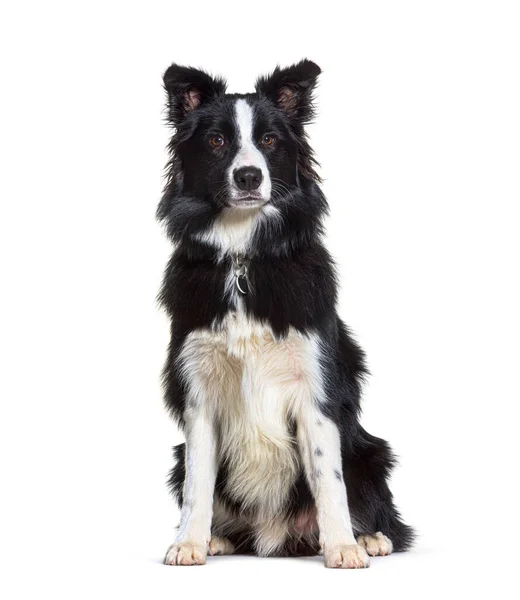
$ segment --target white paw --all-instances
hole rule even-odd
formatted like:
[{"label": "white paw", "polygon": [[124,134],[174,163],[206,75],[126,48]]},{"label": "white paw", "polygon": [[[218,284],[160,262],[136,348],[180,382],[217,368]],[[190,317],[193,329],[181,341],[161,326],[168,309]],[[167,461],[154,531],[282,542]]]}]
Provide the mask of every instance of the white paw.
[{"label": "white paw", "polygon": [[180,565],[184,566],[197,565],[201,565],[205,564],[206,558],[206,550],[204,547],[195,545],[188,543],[179,542],[173,544],[169,547],[164,560],[164,564],[171,565]]},{"label": "white paw", "polygon": [[218,555],[228,555],[233,554],[235,549],[233,545],[227,538],[217,537],[213,536],[210,541],[208,545],[208,552],[211,556]]},{"label": "white paw", "polygon": [[376,532],[378,533],[359,536],[357,539],[358,544],[365,549],[370,556],[383,556],[391,554],[393,549],[393,545],[390,539],[380,532]]},{"label": "white paw", "polygon": [[353,544],[351,545],[339,545],[324,549],[325,566],[329,568],[346,568],[350,569],[365,568],[369,566],[369,558],[363,547]]}]

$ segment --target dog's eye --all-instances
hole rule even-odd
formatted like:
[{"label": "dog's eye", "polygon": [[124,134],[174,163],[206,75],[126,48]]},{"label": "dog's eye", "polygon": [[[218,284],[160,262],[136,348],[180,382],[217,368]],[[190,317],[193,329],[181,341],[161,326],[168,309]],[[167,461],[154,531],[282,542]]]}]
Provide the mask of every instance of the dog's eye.
[{"label": "dog's eye", "polygon": [[270,134],[265,134],[261,139],[261,144],[265,146],[270,146],[274,145],[276,139],[274,135]]},{"label": "dog's eye", "polygon": [[223,146],[225,142],[224,137],[220,135],[213,135],[209,140],[211,147],[215,148],[219,148]]}]

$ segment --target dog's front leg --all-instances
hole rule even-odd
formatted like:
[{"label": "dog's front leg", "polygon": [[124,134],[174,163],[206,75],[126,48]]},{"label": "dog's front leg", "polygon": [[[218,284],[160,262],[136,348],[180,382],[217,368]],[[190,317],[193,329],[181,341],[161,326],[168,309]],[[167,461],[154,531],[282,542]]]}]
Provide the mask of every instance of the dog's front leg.
[{"label": "dog's front leg", "polygon": [[365,550],[358,545],[354,536],[348,507],[346,486],[343,479],[340,438],[337,426],[316,407],[305,412],[298,420],[298,438],[305,471],[316,505],[320,544],[325,560],[325,567],[342,568],[360,568],[369,566],[369,559]]},{"label": "dog's front leg", "polygon": [[171,565],[199,565],[205,563],[208,544],[210,540],[211,525],[213,508],[213,499],[217,467],[216,433],[213,419],[206,406],[201,402],[194,399],[188,399],[185,415],[186,455],[186,471],[183,492],[183,504],[181,514],[181,520],[177,537],[175,541],[167,551],[164,562]]}]

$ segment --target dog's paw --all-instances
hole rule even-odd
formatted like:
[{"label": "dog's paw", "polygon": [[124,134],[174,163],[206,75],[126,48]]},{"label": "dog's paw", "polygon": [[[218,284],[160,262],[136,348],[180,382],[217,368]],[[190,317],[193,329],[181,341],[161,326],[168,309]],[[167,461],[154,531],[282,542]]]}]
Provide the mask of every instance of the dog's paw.
[{"label": "dog's paw", "polygon": [[350,569],[365,568],[369,566],[369,558],[365,550],[359,545],[353,544],[351,545],[341,545],[333,546],[329,548],[325,547],[324,552],[325,566],[328,568],[345,568]]},{"label": "dog's paw", "polygon": [[373,534],[362,535],[357,538],[357,541],[360,546],[365,549],[370,556],[385,556],[391,554],[393,550],[393,544],[389,538],[380,532]]},{"label": "dog's paw", "polygon": [[173,544],[169,547],[164,560],[164,564],[169,565],[180,565],[184,566],[199,565],[205,564],[206,560],[206,548],[188,543],[179,542]]},{"label": "dog's paw", "polygon": [[228,555],[233,554],[235,549],[232,543],[226,538],[213,536],[210,541],[208,545],[208,552],[211,556],[220,555]]}]

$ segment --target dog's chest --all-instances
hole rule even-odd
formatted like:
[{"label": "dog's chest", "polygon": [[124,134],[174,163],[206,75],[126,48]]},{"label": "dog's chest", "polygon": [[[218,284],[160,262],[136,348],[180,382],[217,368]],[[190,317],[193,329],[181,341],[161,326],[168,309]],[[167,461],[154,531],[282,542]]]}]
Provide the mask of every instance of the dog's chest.
[{"label": "dog's chest", "polygon": [[217,424],[219,433],[219,459],[226,467],[226,492],[244,507],[248,506],[265,515],[276,514],[285,503],[290,489],[300,469],[300,461],[294,438],[293,424],[295,415],[314,399],[319,376],[318,346],[315,338],[291,331],[284,340],[276,340],[270,328],[237,311],[229,313],[218,329],[194,331],[186,340],[181,356],[186,379],[198,402],[211,412]]}]

